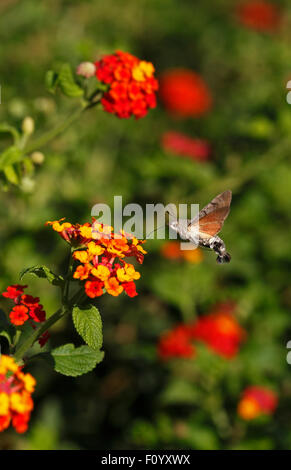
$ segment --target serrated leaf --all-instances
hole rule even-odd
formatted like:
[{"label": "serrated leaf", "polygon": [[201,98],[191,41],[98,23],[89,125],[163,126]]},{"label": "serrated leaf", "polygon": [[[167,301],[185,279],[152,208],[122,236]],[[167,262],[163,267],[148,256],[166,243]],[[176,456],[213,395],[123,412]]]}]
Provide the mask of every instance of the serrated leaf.
[{"label": "serrated leaf", "polygon": [[0,336],[2,336],[6,338],[8,340],[9,344],[12,344],[14,335],[15,335],[15,331],[16,331],[12,324],[9,321],[4,311],[2,310],[0,310]]},{"label": "serrated leaf", "polygon": [[45,85],[48,91],[52,93],[53,94],[55,93],[58,83],[59,76],[55,71],[51,70],[48,70],[45,77]]},{"label": "serrated leaf", "polygon": [[21,161],[23,159],[23,155],[20,149],[15,146],[12,146],[8,148],[0,155],[0,170],[4,171],[3,170],[5,167],[10,166]]},{"label": "serrated leaf", "polygon": [[6,123],[0,123],[0,132],[3,133],[10,133],[12,136],[14,140],[14,142],[16,142],[18,141],[20,137],[19,133],[16,128]]},{"label": "serrated leaf", "polygon": [[102,346],[103,341],[102,330],[102,322],[100,314],[98,310],[95,306],[90,305],[86,307],[74,307],[72,314],[74,325],[77,331],[84,340],[91,348],[95,350],[99,350]]},{"label": "serrated leaf", "polygon": [[63,64],[61,68],[58,80],[59,85],[64,94],[69,97],[78,97],[82,96],[84,92],[82,88],[75,82],[71,68],[69,64]]},{"label": "serrated leaf", "polygon": [[20,279],[22,279],[26,274],[30,274],[35,276],[39,278],[44,278],[46,279],[53,285],[61,286],[64,282],[64,280],[62,276],[57,275],[54,273],[47,267],[43,265],[37,265],[32,267],[24,269],[20,274]]},{"label": "serrated leaf", "polygon": [[54,363],[54,369],[58,372],[64,375],[74,377],[79,376],[88,372],[94,369],[96,365],[102,361],[104,356],[104,351],[96,351],[92,349],[85,345],[77,348],[72,344],[66,344],[55,349],[51,351],[51,355],[53,359]]}]

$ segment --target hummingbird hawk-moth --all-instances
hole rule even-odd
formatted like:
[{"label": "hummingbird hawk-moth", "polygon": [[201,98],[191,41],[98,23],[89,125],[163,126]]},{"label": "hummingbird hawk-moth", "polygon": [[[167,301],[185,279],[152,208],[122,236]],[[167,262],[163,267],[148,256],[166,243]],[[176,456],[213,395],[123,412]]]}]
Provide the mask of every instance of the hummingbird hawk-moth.
[{"label": "hummingbird hawk-moth", "polygon": [[200,211],[198,215],[191,220],[186,221],[186,225],[178,221],[170,223],[170,227],[177,232],[182,239],[187,240],[199,246],[212,249],[218,255],[216,259],[217,263],[229,263],[231,259],[230,255],[226,250],[225,244],[221,238],[217,236],[221,229],[225,220],[229,214],[232,195],[232,191],[228,190],[216,196],[208,205],[207,205]]}]

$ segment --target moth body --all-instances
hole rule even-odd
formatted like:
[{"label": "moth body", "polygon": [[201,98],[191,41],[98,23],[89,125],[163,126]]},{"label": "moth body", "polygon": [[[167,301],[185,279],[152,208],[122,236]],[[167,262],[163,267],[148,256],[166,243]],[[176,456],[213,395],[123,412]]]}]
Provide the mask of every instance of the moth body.
[{"label": "moth body", "polygon": [[229,190],[215,197],[208,205],[204,207],[194,219],[189,221],[185,220],[181,222],[175,221],[170,223],[170,227],[178,233],[181,239],[191,241],[194,245],[212,249],[217,255],[216,261],[220,264],[230,262],[231,258],[230,254],[226,251],[226,247],[222,239],[217,234],[220,230],[225,220],[229,213],[232,194]]}]

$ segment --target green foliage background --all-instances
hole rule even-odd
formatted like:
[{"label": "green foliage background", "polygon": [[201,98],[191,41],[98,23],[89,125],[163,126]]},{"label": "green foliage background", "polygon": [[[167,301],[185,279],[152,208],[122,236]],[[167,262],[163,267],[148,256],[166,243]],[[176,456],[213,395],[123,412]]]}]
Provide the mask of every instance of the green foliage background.
[{"label": "green foliage background", "polygon": [[[291,304],[290,271],[291,266],[290,215],[291,185],[291,110],[286,101],[286,86],[291,74],[291,5],[287,0],[277,1],[284,11],[285,25],[279,34],[256,33],[239,25],[233,14],[234,1],[228,0],[166,0],[82,0],[71,2],[64,0],[2,0],[0,6],[1,120],[19,126],[26,115],[34,116],[38,130],[52,127],[74,110],[74,100],[49,95],[45,90],[44,79],[46,70],[63,61],[76,65],[117,49],[128,51],[155,64],[158,75],[167,68],[179,66],[192,68],[203,76],[214,95],[214,109],[204,118],[176,120],[168,116],[161,106],[139,121],[123,120],[94,109],[44,150],[46,161],[36,172],[35,187],[1,193],[0,216],[1,255],[0,260],[0,289],[16,282],[21,269],[37,264],[46,264],[59,273],[64,268],[68,254],[66,244],[45,225],[45,221],[66,217],[69,221],[83,223],[89,220],[92,206],[99,202],[113,203],[113,195],[122,195],[124,203],[189,202],[205,204],[221,190],[232,189],[234,194],[231,213],[222,233],[232,255],[231,265],[217,266],[213,253],[205,252],[204,263],[193,265],[165,260],[159,255],[160,241],[147,241],[148,251],[137,286],[140,294],[137,298],[103,296],[99,306],[103,321],[105,359],[93,372],[75,379],[59,375],[43,363],[33,363],[30,370],[38,380],[29,432],[19,437],[12,430],[0,436],[0,447],[12,449],[113,449],[136,448],[156,449],[175,448],[211,449],[291,449],[291,372],[286,360],[286,345],[291,336],[290,308]],[[237,358],[227,362],[201,347],[199,357],[192,361],[174,361],[165,366],[156,356],[156,343],[161,333],[177,323],[207,312],[216,302],[231,299],[237,303],[239,320],[249,334]],[[247,424],[236,416],[236,407],[242,389],[251,383],[271,386],[279,394],[279,407],[274,415]],[[212,162],[201,164],[166,154],[160,147],[161,134],[169,129],[210,140],[214,150]],[[48,313],[57,310],[59,299],[51,285],[32,279],[29,292],[40,297]],[[54,328],[51,343],[56,347],[65,342],[81,343],[71,321],[67,320]],[[4,149],[10,142],[3,138],[0,143]]]}]

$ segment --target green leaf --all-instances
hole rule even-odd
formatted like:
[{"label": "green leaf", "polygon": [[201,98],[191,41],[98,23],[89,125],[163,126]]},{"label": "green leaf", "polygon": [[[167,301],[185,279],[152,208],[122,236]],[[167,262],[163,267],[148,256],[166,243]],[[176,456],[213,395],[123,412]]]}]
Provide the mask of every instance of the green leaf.
[{"label": "green leaf", "polygon": [[10,133],[12,136],[14,140],[14,142],[16,142],[18,141],[20,137],[19,133],[16,128],[6,123],[0,123],[0,133]]},{"label": "green leaf", "polygon": [[45,85],[48,91],[53,94],[55,93],[58,83],[59,76],[55,71],[51,70],[48,70],[45,77]]},{"label": "green leaf", "polygon": [[2,170],[3,171],[5,167],[10,166],[21,161],[23,159],[23,155],[21,150],[15,146],[12,146],[8,148],[0,155],[0,170]]},{"label": "green leaf", "polygon": [[74,307],[72,314],[74,325],[77,331],[84,340],[91,348],[95,350],[99,350],[102,346],[103,341],[102,332],[102,322],[100,314],[98,310],[95,306],[90,305],[86,307]]},{"label": "green leaf", "polygon": [[20,274],[20,279],[21,279],[25,276],[23,275],[29,274],[33,275],[39,278],[44,278],[48,280],[52,285],[61,286],[62,286],[64,282],[64,278],[61,276],[55,274],[47,267],[43,265],[37,265],[32,267],[24,269]]},{"label": "green leaf", "polygon": [[13,166],[6,166],[3,171],[8,182],[14,184],[14,185],[18,185],[20,181],[17,172]]},{"label": "green leaf", "polygon": [[53,359],[54,363],[54,369],[58,372],[64,375],[74,377],[79,376],[88,372],[94,369],[96,365],[102,361],[104,356],[104,351],[95,351],[85,345],[77,348],[72,344],[66,344],[55,349],[51,351],[51,355]]},{"label": "green leaf", "polygon": [[16,331],[12,324],[9,321],[4,311],[0,309],[0,336],[2,336],[4,337],[8,340],[9,344],[12,344],[14,335]]},{"label": "green leaf", "polygon": [[84,92],[82,88],[78,86],[74,79],[73,74],[71,68],[69,64],[63,64],[60,71],[58,82],[61,89],[66,96],[71,97],[78,97],[82,96]]}]

